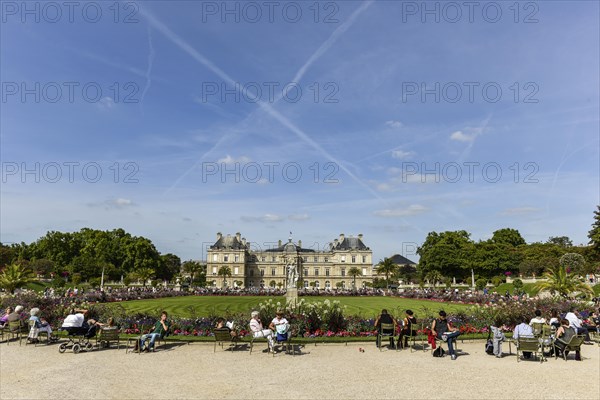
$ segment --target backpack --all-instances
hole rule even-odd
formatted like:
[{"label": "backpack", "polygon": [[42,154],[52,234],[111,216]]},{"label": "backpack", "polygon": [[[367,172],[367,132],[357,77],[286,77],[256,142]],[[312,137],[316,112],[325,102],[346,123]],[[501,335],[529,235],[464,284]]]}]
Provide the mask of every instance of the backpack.
[{"label": "backpack", "polygon": [[437,347],[433,352],[433,357],[443,357],[445,353],[444,349],[441,347]]}]

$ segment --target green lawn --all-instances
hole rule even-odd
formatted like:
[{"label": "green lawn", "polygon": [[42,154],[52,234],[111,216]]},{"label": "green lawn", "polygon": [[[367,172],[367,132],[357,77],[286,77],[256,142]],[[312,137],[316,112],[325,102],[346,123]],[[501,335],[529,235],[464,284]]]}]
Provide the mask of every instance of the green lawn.
[{"label": "green lawn", "polygon": [[[184,317],[218,315],[223,315],[228,311],[232,313],[248,313],[257,307],[259,303],[264,302],[271,298],[276,302],[284,303],[286,299],[282,296],[278,297],[252,296],[187,296],[185,297],[174,297],[158,299],[129,301],[117,303],[126,309],[128,313],[140,313],[154,315],[165,309],[171,316]],[[358,315],[368,318],[375,317],[384,308],[394,315],[404,315],[404,310],[411,309],[418,315],[424,315],[424,306],[429,310],[428,314],[436,313],[441,309],[451,312],[464,309],[469,306],[461,304],[443,303],[430,301],[387,297],[300,297],[308,302],[324,301],[326,299],[339,301],[343,305],[347,306],[345,315]]]},{"label": "green lawn", "polygon": [[[514,295],[514,285],[511,283],[504,283],[491,290],[492,292],[496,292],[502,295],[504,295],[507,289],[511,295]],[[535,288],[536,283],[525,283],[523,286],[523,291],[531,297],[535,296],[539,292]]]}]

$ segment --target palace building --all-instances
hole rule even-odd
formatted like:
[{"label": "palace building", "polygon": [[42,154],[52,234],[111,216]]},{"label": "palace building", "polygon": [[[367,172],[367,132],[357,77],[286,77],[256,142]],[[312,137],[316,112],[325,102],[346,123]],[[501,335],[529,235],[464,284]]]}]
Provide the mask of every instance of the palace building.
[{"label": "palace building", "polygon": [[[207,250],[207,285],[219,287],[234,287],[257,288],[262,287],[283,288],[287,286],[286,265],[297,265],[298,280],[297,285],[301,287],[319,289],[352,288],[355,279],[356,288],[364,287],[367,282],[372,282],[373,269],[372,250],[363,243],[363,235],[347,237],[343,234],[330,243],[327,250],[317,250],[302,247],[302,240],[294,243],[290,237],[285,244],[280,239],[275,247],[263,250],[253,250],[250,243],[238,233],[225,236],[217,232],[217,241]],[[223,271],[230,272],[223,276]]]}]

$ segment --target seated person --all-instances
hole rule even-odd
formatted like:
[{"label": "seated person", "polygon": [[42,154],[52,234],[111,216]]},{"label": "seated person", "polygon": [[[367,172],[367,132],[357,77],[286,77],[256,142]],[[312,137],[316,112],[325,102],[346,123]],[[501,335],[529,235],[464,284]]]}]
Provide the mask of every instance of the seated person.
[{"label": "seated person", "polygon": [[595,309],[589,317],[589,325],[588,330],[591,331],[593,330],[599,333],[600,333],[600,310],[596,311]]},{"label": "seated person", "polygon": [[529,325],[533,326],[534,323],[542,324],[546,324],[546,319],[542,317],[542,313],[541,310],[537,309],[535,311],[535,317],[530,320]]},{"label": "seated person", "polygon": [[587,319],[583,321],[582,326],[590,332],[600,332],[599,328],[600,318],[598,314],[594,309],[590,314]]},{"label": "seated person", "polygon": [[[161,315],[160,320],[156,322],[155,326],[153,331],[147,334],[142,335],[140,339],[139,346],[140,351],[144,351],[148,352],[154,350],[155,342],[157,338],[164,338],[167,334],[169,330],[170,325],[167,319],[168,316],[166,311],[162,311]],[[149,344],[145,347],[145,343],[149,338]]]},{"label": "seated person", "polygon": [[[402,347],[404,348],[408,347],[408,341],[410,336],[415,336],[417,331],[413,328],[417,325],[417,320],[412,310],[408,309],[410,310],[406,310],[406,315],[403,321],[403,325],[399,336],[398,343],[398,347]],[[404,338],[404,344],[402,342]]]},{"label": "seated person", "polygon": [[549,323],[552,327],[556,329],[559,328],[561,324],[558,312],[556,309],[552,309],[551,312],[551,317],[549,321]]},{"label": "seated person", "polygon": [[565,315],[565,319],[569,321],[570,327],[574,328],[578,335],[585,335],[585,344],[591,344],[588,330],[584,327],[578,311],[575,307],[571,307],[570,311]]},{"label": "seated person", "polygon": [[[390,315],[388,313],[387,309],[382,309],[381,313],[376,319],[374,325],[377,329],[379,333],[388,334],[390,335],[389,339],[390,347],[394,347],[394,340],[395,332],[392,330],[388,331],[381,328],[381,324],[391,324],[395,325],[396,323],[395,319]],[[379,335],[376,340],[376,346],[379,347],[381,346]]]},{"label": "seated person", "polygon": [[39,308],[34,308],[30,310],[30,321],[33,321],[33,325],[31,329],[28,338],[32,341],[37,343],[39,332],[47,332],[48,336],[48,340],[57,340],[52,334],[52,329],[49,323],[44,319],[39,317],[40,312]]},{"label": "seated person", "polygon": [[20,305],[17,305],[14,309],[14,311],[7,316],[7,323],[11,322],[20,321],[24,323],[27,319],[28,318],[26,314],[24,313],[23,312],[24,307]]},{"label": "seated person", "polygon": [[452,360],[456,360],[457,356],[455,352],[454,347],[455,338],[459,336],[460,332],[447,321],[447,314],[443,310],[438,313],[439,318],[434,320],[432,324],[431,330],[434,336],[448,343],[448,349]]},{"label": "seated person", "polygon": [[7,324],[8,320],[8,316],[13,312],[12,306],[11,308],[10,306],[6,308],[5,313],[1,318],[0,316],[0,327],[2,327]]},{"label": "seated person", "polygon": [[233,322],[225,322],[225,318],[219,317],[216,324],[215,328],[218,329],[227,329],[229,332],[232,339],[233,340],[234,340],[238,339],[238,335],[236,331],[232,328],[234,328]]},{"label": "seated person", "polygon": [[288,321],[283,315],[283,310],[276,310],[276,317],[270,322],[269,329],[270,329],[276,332],[276,341],[287,341],[288,337],[288,331],[290,326]]},{"label": "seated person", "polygon": [[269,329],[264,329],[259,317],[259,311],[252,311],[251,315],[251,319],[249,324],[250,330],[255,338],[263,337],[267,339],[269,348],[268,351],[273,353],[274,349],[273,336],[273,332]]},{"label": "seated person", "polygon": [[[513,339],[517,341],[519,337],[528,338],[534,338],[534,333],[532,327],[527,322],[527,316],[520,316],[521,323],[516,326],[513,333]],[[531,352],[523,352],[523,357],[527,359],[531,358],[532,354]]]},{"label": "seated person", "polygon": [[[566,346],[568,345],[573,337],[577,335],[576,329],[571,326],[569,320],[563,319],[561,322],[561,326],[557,329],[556,334],[556,338],[554,342],[554,348],[561,352],[565,351]],[[581,360],[580,352],[576,350],[576,360]],[[564,355],[568,355],[568,352]]]}]

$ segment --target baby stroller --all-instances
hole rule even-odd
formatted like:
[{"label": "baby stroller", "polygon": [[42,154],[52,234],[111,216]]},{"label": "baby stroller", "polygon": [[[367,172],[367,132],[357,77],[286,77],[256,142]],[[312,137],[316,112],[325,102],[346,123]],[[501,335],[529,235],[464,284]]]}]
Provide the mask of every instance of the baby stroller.
[{"label": "baby stroller", "polygon": [[60,329],[68,332],[67,336],[68,342],[60,344],[59,349],[59,353],[64,353],[68,348],[72,349],[74,354],[78,354],[82,350],[90,351],[93,350],[93,345],[89,339],[94,337],[96,333],[96,325],[91,326],[73,327],[64,327]]}]

